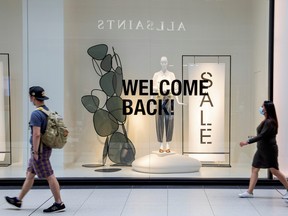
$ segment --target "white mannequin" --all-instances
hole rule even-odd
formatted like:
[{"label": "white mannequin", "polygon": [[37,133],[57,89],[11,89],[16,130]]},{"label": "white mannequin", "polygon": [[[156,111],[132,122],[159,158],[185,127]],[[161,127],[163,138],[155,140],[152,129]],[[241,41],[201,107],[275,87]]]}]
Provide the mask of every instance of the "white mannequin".
[{"label": "white mannequin", "polygon": [[[164,128],[165,127],[166,132],[166,144],[165,149],[166,153],[170,153],[170,148],[169,141],[171,141],[173,133],[174,121],[174,117],[173,115],[167,116],[158,116],[160,115],[156,116],[156,129],[158,141],[160,146],[159,148],[159,152],[162,153],[164,152],[163,136]],[[168,62],[167,57],[163,56],[160,61],[161,69],[161,70],[155,73],[153,77],[153,90],[154,92],[158,92],[159,94],[158,98],[166,100],[169,105],[168,107],[173,106],[172,101],[174,97],[173,95],[165,96],[161,96],[159,92],[159,86],[161,81],[164,80],[168,80],[171,85],[172,81],[176,79],[174,73],[169,71],[168,70]],[[171,86],[169,85],[165,85],[163,90],[171,90]],[[179,101],[178,96],[175,96],[176,100],[178,104],[182,105],[184,104]],[[164,126],[163,120],[164,122],[165,120],[165,126]]]}]

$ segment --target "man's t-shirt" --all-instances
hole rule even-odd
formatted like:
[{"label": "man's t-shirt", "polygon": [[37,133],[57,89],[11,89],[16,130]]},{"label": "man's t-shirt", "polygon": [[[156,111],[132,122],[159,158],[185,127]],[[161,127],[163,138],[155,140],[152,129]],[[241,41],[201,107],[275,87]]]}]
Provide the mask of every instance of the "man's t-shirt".
[{"label": "man's t-shirt", "polygon": [[[33,127],[34,126],[41,127],[41,133],[42,135],[45,131],[47,126],[47,116],[40,110],[35,109],[31,114],[29,125],[31,129],[31,131],[30,144],[32,145]],[[46,110],[49,110],[47,106],[43,105],[45,106],[41,106]]]}]

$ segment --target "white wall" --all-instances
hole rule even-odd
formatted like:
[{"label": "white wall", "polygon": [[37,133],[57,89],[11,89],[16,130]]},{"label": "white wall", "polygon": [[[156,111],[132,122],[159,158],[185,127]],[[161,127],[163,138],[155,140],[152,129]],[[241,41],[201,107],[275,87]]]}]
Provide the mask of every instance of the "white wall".
[{"label": "white wall", "polygon": [[[27,93],[29,87],[35,85],[40,85],[45,89],[46,95],[50,98],[46,103],[50,109],[58,112],[59,114],[64,115],[64,52],[63,50],[64,46],[63,19],[64,15],[63,10],[63,0],[27,0],[23,2],[23,7],[26,16],[23,20],[27,20],[25,28],[26,36],[27,41],[24,41],[25,45],[25,49],[27,52],[27,67],[25,71],[25,77],[27,77],[27,81],[24,85],[23,97],[28,98]],[[55,165],[63,164],[63,150],[56,150],[53,154]],[[29,100],[25,101],[28,106],[28,113],[30,113],[36,108],[32,106]]]},{"label": "white wall", "polygon": [[287,135],[288,121],[287,108],[288,110],[287,90],[288,70],[287,72],[288,64],[287,58],[288,54],[288,44],[287,40],[288,36],[288,0],[275,0],[275,27],[274,31],[275,36],[274,41],[274,101],[276,106],[279,124],[279,132],[277,140],[279,147],[279,164],[281,169],[288,175],[288,156],[287,158],[288,150],[288,139]]},{"label": "white wall", "polygon": [[23,115],[22,111],[23,107],[22,103],[23,99],[27,99],[27,95],[22,95],[23,76],[22,69],[23,69],[22,64],[23,64],[22,57],[22,5],[21,0],[0,0],[0,27],[1,31],[0,36],[0,53],[9,53],[10,57],[10,67],[11,99],[11,124],[12,132],[11,130],[12,138],[12,159],[14,164],[20,162],[22,163],[22,155],[23,149],[22,147],[27,145],[27,143],[23,142],[23,130],[27,128],[27,121],[24,128],[23,125],[23,120],[22,122]]}]

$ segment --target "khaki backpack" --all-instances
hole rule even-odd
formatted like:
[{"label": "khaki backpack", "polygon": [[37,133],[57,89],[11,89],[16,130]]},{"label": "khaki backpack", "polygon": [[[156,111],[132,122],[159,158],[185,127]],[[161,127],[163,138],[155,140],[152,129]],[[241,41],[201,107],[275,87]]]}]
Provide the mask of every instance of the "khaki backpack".
[{"label": "khaki backpack", "polygon": [[62,149],[67,142],[68,134],[69,132],[64,122],[62,117],[56,112],[48,111],[43,108],[43,107],[36,108],[41,111],[47,115],[47,126],[45,132],[41,136],[41,143],[51,148]]}]

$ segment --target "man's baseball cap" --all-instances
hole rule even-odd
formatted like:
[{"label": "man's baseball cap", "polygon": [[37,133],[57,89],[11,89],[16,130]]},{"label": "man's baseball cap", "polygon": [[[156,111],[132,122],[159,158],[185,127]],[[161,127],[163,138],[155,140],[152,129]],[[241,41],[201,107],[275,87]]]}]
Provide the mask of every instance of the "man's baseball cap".
[{"label": "man's baseball cap", "polygon": [[45,93],[44,89],[42,87],[38,86],[33,86],[29,88],[29,92],[30,96],[34,96],[36,99],[40,101],[47,100],[50,98],[46,96]]}]

